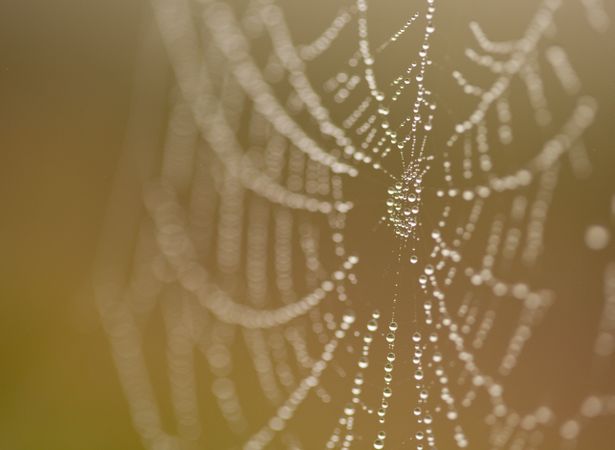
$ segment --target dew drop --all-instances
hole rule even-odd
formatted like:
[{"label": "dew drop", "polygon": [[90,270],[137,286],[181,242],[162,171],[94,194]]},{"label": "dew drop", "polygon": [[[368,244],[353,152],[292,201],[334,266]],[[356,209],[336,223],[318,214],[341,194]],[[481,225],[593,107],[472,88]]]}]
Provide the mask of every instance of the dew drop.
[{"label": "dew drop", "polygon": [[588,247],[593,250],[601,250],[605,248],[608,244],[610,240],[610,234],[609,230],[605,227],[601,225],[592,225],[587,228],[585,235],[585,242]]}]

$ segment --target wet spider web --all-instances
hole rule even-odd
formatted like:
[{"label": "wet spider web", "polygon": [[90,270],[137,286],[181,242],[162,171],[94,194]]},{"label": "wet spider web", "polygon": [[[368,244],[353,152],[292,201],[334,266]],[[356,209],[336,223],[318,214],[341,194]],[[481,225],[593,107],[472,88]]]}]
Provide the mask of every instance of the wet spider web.
[{"label": "wet spider web", "polygon": [[[602,179],[586,137],[598,124],[602,100],[591,94],[565,45],[571,24],[598,44],[612,38],[604,5],[596,0],[531,2],[513,39],[495,42],[472,17],[474,7],[421,2],[345,2],[308,7],[263,0],[236,2],[154,0],[152,10],[174,74],[162,145],[147,151],[156,158],[150,175],[135,177],[134,235],[118,245],[130,248],[125,275],[115,277],[109,263],[102,263],[96,279],[98,304],[135,427],[147,449],[240,448],[510,449],[577,448],[587,432],[605,437],[592,427],[615,414],[612,361],[615,350],[615,263],[608,261],[610,218],[583,229],[583,248],[598,256],[585,266],[593,276],[591,329],[584,333],[582,384],[539,376],[577,357],[564,343],[548,351],[570,353],[562,362],[540,345],[557,327],[546,322],[566,296],[566,275],[551,267],[564,255],[557,247],[573,238],[558,235],[550,221],[558,203],[558,188],[579,191],[587,180]],[[592,198],[608,213],[612,184],[598,196],[589,188],[579,202]],[[582,306],[576,298],[567,312],[574,316]],[[129,219],[116,217],[120,229]]]}]

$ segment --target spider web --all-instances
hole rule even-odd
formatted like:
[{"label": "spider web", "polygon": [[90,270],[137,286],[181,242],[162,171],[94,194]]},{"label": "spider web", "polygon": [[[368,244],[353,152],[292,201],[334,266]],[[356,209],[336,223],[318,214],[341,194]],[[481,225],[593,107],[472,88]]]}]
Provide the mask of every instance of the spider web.
[{"label": "spider web", "polygon": [[[600,1],[567,2],[551,0],[532,5],[525,27],[510,41],[492,41],[475,20],[464,24],[463,63],[451,65],[451,57],[438,55],[438,36],[454,26],[455,8],[432,1],[375,5],[364,0],[321,7],[330,20],[269,0],[237,2],[154,0],[152,9],[174,73],[166,128],[153,175],[136,177],[135,236],[119,244],[130,248],[125,278],[115,279],[108,263],[102,263],[96,281],[99,308],[135,427],[147,449],[233,448],[415,448],[532,449],[577,447],[585,429],[601,418],[615,414],[611,364],[615,345],[615,267],[608,260],[600,267],[602,293],[594,343],[582,351],[591,357],[587,389],[565,408],[557,398],[568,391],[522,380],[524,373],[545,371],[544,354],[523,359],[561,296],[544,273],[550,214],[562,177],[588,179],[594,167],[584,138],[597,120],[599,103],[587,90],[560,38],[558,19],[569,7],[579,13],[578,26],[603,40],[610,29]],[[607,247],[610,230],[600,225],[587,229],[586,244],[597,251]],[[399,24],[393,34],[380,33],[382,22]],[[314,35],[314,23],[321,23],[321,33]],[[117,217],[120,229],[128,219]]]}]

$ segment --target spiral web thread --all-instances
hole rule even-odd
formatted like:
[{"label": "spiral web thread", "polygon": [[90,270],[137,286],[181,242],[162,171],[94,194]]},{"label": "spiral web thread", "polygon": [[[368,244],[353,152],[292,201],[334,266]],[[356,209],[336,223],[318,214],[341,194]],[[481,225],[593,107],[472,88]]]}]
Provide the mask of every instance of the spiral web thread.
[{"label": "spiral web thread", "polygon": [[[202,448],[203,436],[213,433],[203,421],[195,359],[202,358],[210,375],[205,389],[212,392],[216,407],[243,449],[306,448],[292,430],[294,416],[309,398],[341,407],[327,437],[317,448],[451,448],[534,449],[553,433],[563,448],[573,448],[584,427],[595,417],[615,414],[615,396],[590,392],[572,417],[561,417],[547,403],[522,414],[505,401],[505,384],[536,327],[557,300],[550,290],[508,278],[496,268],[506,264],[535,265],[543,253],[545,223],[564,158],[580,176],[592,169],[583,145],[583,133],[593,124],[599,103],[583,93],[583,86],[564,49],[548,42],[557,32],[557,15],[564,1],[542,1],[520,39],[493,43],[476,23],[469,24],[478,50],[468,49],[465,56],[495,81],[485,86],[472,85],[459,70],[451,75],[474,107],[468,115],[456,119],[445,147],[436,149],[428,144],[439,110],[429,86],[431,41],[437,12],[434,0],[419,4],[396,33],[379,45],[370,40],[367,0],[344,6],[326,29],[310,43],[294,43],[281,7],[271,0],[251,0],[238,11],[222,1],[153,0],[153,9],[177,82],[157,180],[146,184],[130,279],[117,299],[99,288],[99,306],[134,423],[147,449]],[[389,186],[383,221],[398,238],[402,265],[421,267],[414,285],[422,300],[409,321],[397,312],[395,295],[388,319],[376,310],[366,321],[357,319],[352,291],[362,286],[356,265],[367,263],[345,243],[348,215],[355,205],[344,193],[347,181],[367,174],[383,177]],[[534,123],[540,128],[554,125],[542,77],[547,69],[559,79],[559,95],[572,101],[566,118],[556,125],[558,131],[536,146],[527,162],[513,171],[496,173],[493,160],[499,146],[512,144],[515,133],[509,95],[512,82],[523,82]],[[176,431],[167,431],[143,349],[148,316],[159,307],[164,321],[166,370]],[[500,303],[511,303],[519,312],[495,374],[482,370],[477,356],[494,329]],[[254,425],[246,416],[234,360],[237,346],[242,345],[263,397],[274,413]],[[394,377],[402,377],[416,390],[415,402],[407,406],[413,432],[400,442],[389,442],[387,424]],[[594,350],[596,360],[610,360],[615,350],[615,268],[611,262],[604,271],[605,297]],[[312,84],[307,69],[354,26],[356,47],[322,85]],[[389,83],[377,76],[378,56],[397,45],[413,46],[414,59]],[[475,438],[464,427],[464,417],[482,394],[490,405],[482,414],[489,435]],[[600,2],[587,0],[582,3],[589,23],[600,33],[609,26]],[[331,393],[321,380],[328,371],[346,380],[347,391]],[[365,382],[371,361],[384,361],[383,382]],[[400,347],[410,348],[411,373],[396,373]],[[250,48],[254,42],[268,42],[268,59],[257,62]],[[426,225],[421,211],[426,204],[439,206],[433,228]],[[480,265],[470,266],[462,256],[468,247],[481,251]],[[353,367],[343,369],[331,367],[344,351],[354,358]],[[366,435],[355,425],[360,418],[376,423],[377,434]],[[451,303],[447,294],[452,284],[464,286],[462,301]],[[420,28],[423,40],[416,46],[404,39],[406,32]],[[338,118],[324,104],[350,105],[350,112]],[[473,239],[475,230],[488,224],[487,242]],[[380,390],[376,404],[363,398],[366,388]],[[384,356],[373,355],[373,342],[381,340],[387,348]],[[432,169],[440,181],[436,189],[424,182]],[[411,342],[396,342],[402,328],[410,328]],[[434,432],[440,422],[451,435]],[[496,215],[489,211],[492,202],[500,206]]]}]

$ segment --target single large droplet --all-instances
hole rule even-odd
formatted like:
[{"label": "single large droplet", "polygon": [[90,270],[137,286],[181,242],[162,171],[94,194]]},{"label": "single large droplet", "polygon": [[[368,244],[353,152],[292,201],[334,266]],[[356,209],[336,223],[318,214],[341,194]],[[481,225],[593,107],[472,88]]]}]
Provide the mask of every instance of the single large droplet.
[{"label": "single large droplet", "polygon": [[601,225],[592,225],[587,228],[585,235],[585,242],[588,247],[593,250],[601,250],[605,248],[608,244],[610,240],[610,234],[609,230],[605,227]]}]

